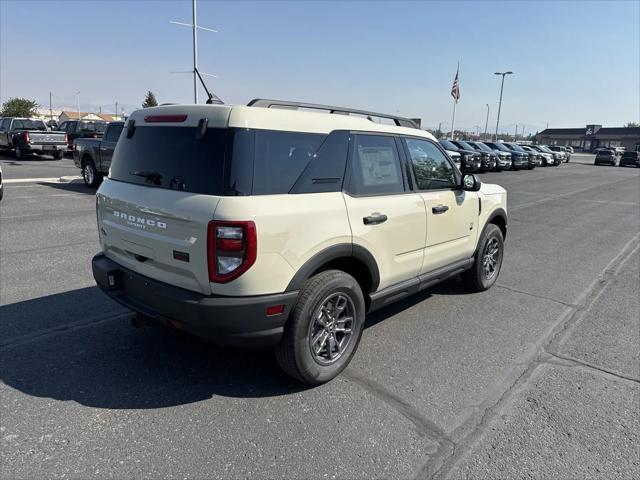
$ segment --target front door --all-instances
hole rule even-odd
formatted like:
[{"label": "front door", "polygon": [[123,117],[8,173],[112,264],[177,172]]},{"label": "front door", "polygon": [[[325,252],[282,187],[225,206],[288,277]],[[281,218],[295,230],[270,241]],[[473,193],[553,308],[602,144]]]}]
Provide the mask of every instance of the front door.
[{"label": "front door", "polygon": [[354,134],[351,140],[350,155],[344,196],[352,232],[353,243],[363,247],[373,255],[378,265],[380,276],[379,290],[402,281],[417,277],[422,265],[426,234],[426,219],[424,202],[419,194],[408,191],[407,184],[395,139],[391,136],[364,134]]},{"label": "front door", "polygon": [[425,204],[427,230],[426,237],[424,259],[420,273],[426,273],[472,256],[475,246],[478,230],[479,203],[477,192],[462,191],[459,175],[445,154],[435,143],[425,139],[407,137],[403,139],[412,166],[417,190]]}]

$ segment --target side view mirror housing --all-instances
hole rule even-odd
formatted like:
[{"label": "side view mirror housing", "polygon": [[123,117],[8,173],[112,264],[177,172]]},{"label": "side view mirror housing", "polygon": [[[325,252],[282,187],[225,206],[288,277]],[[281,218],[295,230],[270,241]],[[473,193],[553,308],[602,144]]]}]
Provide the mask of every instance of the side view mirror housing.
[{"label": "side view mirror housing", "polygon": [[477,175],[473,174],[463,174],[461,184],[463,190],[468,191],[479,191],[482,183],[480,179]]}]

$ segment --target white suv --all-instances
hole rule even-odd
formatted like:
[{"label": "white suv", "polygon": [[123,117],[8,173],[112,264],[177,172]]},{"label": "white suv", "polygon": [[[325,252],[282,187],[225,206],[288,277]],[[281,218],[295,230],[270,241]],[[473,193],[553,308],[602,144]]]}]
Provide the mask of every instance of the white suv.
[{"label": "white suv", "polygon": [[409,119],[335,107],[255,99],[247,106],[207,105],[164,106],[135,111],[128,120],[115,149],[109,175],[97,193],[97,220],[102,253],[93,258],[93,274],[99,286],[113,298],[136,312],[138,320],[169,325],[227,344],[275,347],[277,360],[286,373],[312,385],[330,380],[346,367],[358,346],[367,313],[460,273],[471,291],[487,290],[494,284],[500,271],[507,222],[505,189],[482,183],[475,175],[461,175],[432,135],[417,128]]}]

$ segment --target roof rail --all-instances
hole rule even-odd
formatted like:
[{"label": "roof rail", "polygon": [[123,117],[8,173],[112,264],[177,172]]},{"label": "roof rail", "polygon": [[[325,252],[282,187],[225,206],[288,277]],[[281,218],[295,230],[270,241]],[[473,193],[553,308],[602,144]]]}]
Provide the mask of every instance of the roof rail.
[{"label": "roof rail", "polygon": [[419,128],[413,120],[406,118],[393,115],[341,107],[317,104],[289,101],[285,101],[265,99],[253,99],[246,106],[269,108],[300,109],[301,108],[307,109],[328,111],[329,113],[346,115],[355,114],[367,116],[372,121],[371,117],[383,118],[393,120],[395,125],[410,128]]}]

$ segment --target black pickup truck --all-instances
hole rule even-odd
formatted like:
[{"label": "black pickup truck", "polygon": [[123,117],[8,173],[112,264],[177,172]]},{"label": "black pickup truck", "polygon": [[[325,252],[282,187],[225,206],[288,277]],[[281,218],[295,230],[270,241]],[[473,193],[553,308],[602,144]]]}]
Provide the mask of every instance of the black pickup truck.
[{"label": "black pickup truck", "polygon": [[74,144],[73,157],[75,165],[81,169],[84,182],[87,186],[94,188],[100,184],[104,175],[108,174],[114,150],[125,122],[112,122],[107,125],[102,139],[84,138],[76,138]]},{"label": "black pickup truck", "polygon": [[67,137],[67,149],[68,153],[73,153],[73,145],[76,140],[82,138],[102,138],[105,130],[108,123],[100,120],[87,120],[62,122],[56,130],[66,133]]}]

